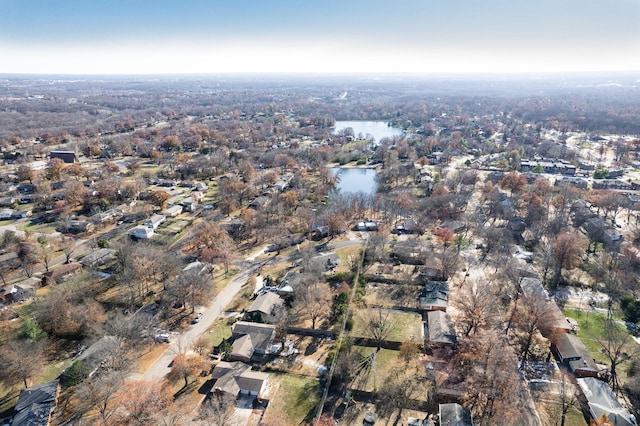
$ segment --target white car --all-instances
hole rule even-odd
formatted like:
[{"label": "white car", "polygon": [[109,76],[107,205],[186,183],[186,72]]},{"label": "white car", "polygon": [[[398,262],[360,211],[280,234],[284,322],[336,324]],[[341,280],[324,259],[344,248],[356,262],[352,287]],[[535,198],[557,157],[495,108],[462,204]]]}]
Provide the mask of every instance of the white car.
[{"label": "white car", "polygon": [[521,247],[516,245],[512,248],[511,252],[513,256],[513,257],[524,260],[529,263],[533,263],[534,254],[531,252],[525,250]]}]

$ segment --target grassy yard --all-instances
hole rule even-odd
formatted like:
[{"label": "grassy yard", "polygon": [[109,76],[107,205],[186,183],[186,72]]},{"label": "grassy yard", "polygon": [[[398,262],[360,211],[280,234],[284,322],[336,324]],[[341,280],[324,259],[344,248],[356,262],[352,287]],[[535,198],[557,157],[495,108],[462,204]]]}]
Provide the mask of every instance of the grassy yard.
[{"label": "grassy yard", "polygon": [[[382,315],[393,327],[388,336],[385,340],[396,342],[401,342],[413,338],[421,339],[422,319],[420,315],[414,313],[383,310]],[[368,317],[368,315],[377,315],[378,311],[360,309],[354,316],[354,324],[352,336],[361,337],[372,337],[367,334],[364,322]]]},{"label": "grassy yard", "polygon": [[303,423],[305,421],[310,421],[315,414],[321,391],[319,381],[312,378],[298,376],[286,374],[270,373],[269,380],[272,392],[270,396],[270,403],[265,416],[265,424],[269,424],[278,420],[287,419],[289,424],[296,425]]},{"label": "grassy yard", "polygon": [[231,335],[231,326],[228,324],[227,319],[220,318],[215,321],[208,329],[203,336],[207,338],[211,346],[218,346],[225,339],[229,338]]},{"label": "grassy yard", "polygon": [[18,224],[17,229],[23,231],[35,232],[39,233],[48,234],[56,232],[55,224],[49,224],[45,223],[41,224],[34,224],[29,221]]},{"label": "grassy yard", "polygon": [[[543,426],[555,426],[559,423],[561,416],[561,406],[559,406],[557,402],[550,401],[547,397],[544,400],[536,401],[536,408],[541,418]],[[573,407],[568,410],[565,422],[565,426],[586,426],[587,424],[582,413],[579,408]]]},{"label": "grassy yard", "polygon": [[564,314],[568,317],[575,319],[578,323],[578,328],[577,335],[582,341],[595,361],[600,363],[605,362],[600,351],[601,347],[597,340],[599,338],[604,338],[604,327],[606,316],[604,313],[577,310],[573,309],[565,309]]},{"label": "grassy yard", "polygon": [[[401,362],[398,357],[399,352],[391,350],[381,349],[376,355],[375,364],[368,370],[363,370],[359,377],[354,380],[353,388],[364,391],[372,391],[379,390],[384,386],[385,380],[388,376],[391,368]],[[375,350],[375,348],[365,347],[354,347],[354,350],[358,350],[362,356],[366,357],[371,355]]]},{"label": "grassy yard", "polygon": [[[565,309],[564,314],[568,317],[575,319],[578,324],[577,336],[581,339],[585,346],[596,363],[608,365],[610,361],[602,354],[601,350],[602,346],[598,341],[599,339],[604,342],[606,338],[604,329],[605,325],[606,317],[605,313],[589,311],[584,311],[573,309]],[[624,382],[627,376],[627,369],[631,363],[625,361],[617,369],[620,380]],[[620,326],[626,331],[623,325]]]}]

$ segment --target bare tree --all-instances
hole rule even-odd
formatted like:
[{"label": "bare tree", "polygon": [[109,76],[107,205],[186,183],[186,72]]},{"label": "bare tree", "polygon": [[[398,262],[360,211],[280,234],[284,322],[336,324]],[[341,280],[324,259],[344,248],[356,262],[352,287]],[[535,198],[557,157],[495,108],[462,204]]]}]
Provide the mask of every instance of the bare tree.
[{"label": "bare tree", "polygon": [[516,366],[516,359],[504,335],[494,330],[483,330],[460,342],[458,353],[454,359],[453,368],[461,372],[466,384],[466,391],[463,398],[466,406],[470,408],[478,424],[482,426],[498,424],[511,425],[521,425],[525,423],[523,418],[526,414],[526,393],[523,388],[520,376]]},{"label": "bare tree", "polygon": [[15,340],[4,344],[0,349],[0,357],[3,367],[0,371],[0,379],[8,385],[23,383],[26,389],[29,385],[29,380],[33,378],[45,365],[45,358],[43,352],[43,346],[37,342],[21,341]]},{"label": "bare tree", "polygon": [[75,389],[74,393],[79,401],[83,401],[87,410],[96,409],[100,415],[102,424],[108,425],[111,418],[119,407],[114,402],[114,396],[121,387],[124,382],[124,376],[119,372],[102,373],[94,375]]},{"label": "bare tree", "polygon": [[204,356],[195,354],[191,355],[180,353],[172,361],[171,369],[167,375],[169,382],[174,383],[184,379],[184,389],[189,385],[189,380],[191,377],[195,381],[198,375],[202,372],[210,368],[210,364]]},{"label": "bare tree", "polygon": [[555,258],[555,264],[554,283],[559,284],[562,280],[562,273],[563,269],[570,269],[574,267],[579,263],[581,254],[584,250],[584,238],[578,234],[566,232],[558,235],[552,246],[552,252]]},{"label": "bare tree", "polygon": [[157,413],[173,406],[173,396],[171,390],[165,383],[161,384],[152,382],[138,381],[127,381],[114,396],[114,403],[118,405],[118,409],[113,418],[113,424],[131,425],[140,426],[155,425],[156,421],[155,417]]},{"label": "bare tree", "polygon": [[214,426],[231,426],[236,398],[235,396],[224,392],[218,392],[206,398],[203,402],[200,408],[200,413],[199,417],[209,425]]},{"label": "bare tree", "polygon": [[494,303],[487,303],[487,300],[495,299],[495,295],[491,288],[490,282],[475,282],[472,280],[465,283],[462,288],[457,291],[451,301],[453,305],[459,310],[461,315],[458,319],[458,324],[462,325],[464,337],[477,333],[479,329],[490,325],[496,317],[497,314]]},{"label": "bare tree", "polygon": [[554,327],[561,319],[556,317],[557,309],[552,302],[547,301],[544,295],[536,293],[525,293],[520,296],[519,303],[514,307],[515,313],[514,321],[516,325],[515,336],[520,348],[520,357],[521,361],[520,368],[523,369],[531,349],[535,334],[541,331],[543,335],[550,336]]},{"label": "bare tree", "polygon": [[604,331],[601,336],[597,336],[596,340],[601,347],[601,352],[609,361],[610,367],[609,371],[610,377],[610,383],[613,391],[617,393],[621,388],[618,375],[618,367],[625,362],[636,358],[640,355],[640,351],[635,343],[622,327],[612,318],[608,318],[605,322]]},{"label": "bare tree", "polygon": [[557,396],[557,400],[561,413],[561,426],[565,426],[567,414],[570,409],[575,407],[579,407],[579,404],[576,387],[571,382],[566,372],[560,371],[557,373],[560,377],[559,387]]},{"label": "bare tree", "polygon": [[379,308],[359,312],[362,321],[365,335],[373,340],[376,346],[376,351],[380,349],[383,342],[388,339],[395,330],[398,324],[392,319],[390,311]]},{"label": "bare tree", "polygon": [[17,256],[24,271],[26,275],[30,278],[33,274],[36,266],[38,262],[37,251],[35,244],[32,241],[26,240],[19,243],[17,247]]},{"label": "bare tree", "polygon": [[329,287],[324,283],[314,281],[314,282],[301,288],[297,292],[293,308],[299,316],[310,319],[312,323],[312,328],[316,328],[317,322],[328,318],[331,313],[331,295]]},{"label": "bare tree", "polygon": [[71,258],[75,249],[75,239],[61,235],[59,243],[61,249],[65,256],[65,264],[68,264],[71,260]]}]

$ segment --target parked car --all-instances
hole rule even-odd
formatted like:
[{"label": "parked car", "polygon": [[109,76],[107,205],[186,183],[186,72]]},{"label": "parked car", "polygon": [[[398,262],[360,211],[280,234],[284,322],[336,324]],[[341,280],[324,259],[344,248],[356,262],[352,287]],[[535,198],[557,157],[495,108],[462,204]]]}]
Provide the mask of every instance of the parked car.
[{"label": "parked car", "polygon": [[199,313],[192,319],[191,323],[194,324],[198,323],[202,317],[202,313]]}]

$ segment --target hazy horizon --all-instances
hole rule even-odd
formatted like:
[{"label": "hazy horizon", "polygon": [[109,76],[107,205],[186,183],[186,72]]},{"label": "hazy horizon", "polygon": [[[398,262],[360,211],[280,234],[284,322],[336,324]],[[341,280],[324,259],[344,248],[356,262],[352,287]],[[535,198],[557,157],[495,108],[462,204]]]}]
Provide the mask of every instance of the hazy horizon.
[{"label": "hazy horizon", "polygon": [[349,0],[302,4],[288,0],[233,2],[190,0],[179,2],[140,0],[103,3],[35,0],[30,1],[0,0],[0,74],[110,75],[213,74],[249,73],[296,74],[406,73],[411,74],[500,74],[640,71],[640,57],[634,54],[640,44],[640,3],[632,0],[566,0],[560,3],[549,0],[535,2],[490,0],[484,2],[415,0],[397,2]]}]

